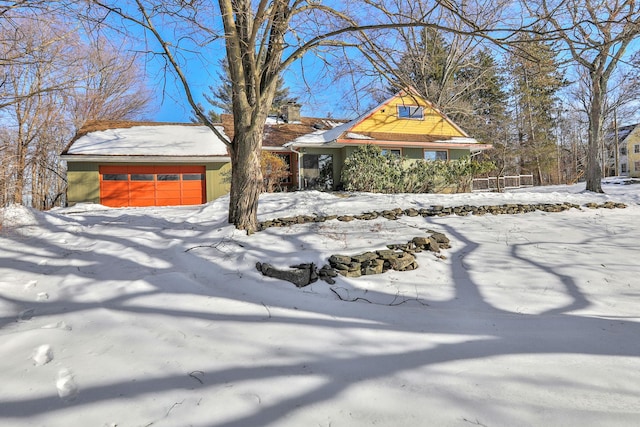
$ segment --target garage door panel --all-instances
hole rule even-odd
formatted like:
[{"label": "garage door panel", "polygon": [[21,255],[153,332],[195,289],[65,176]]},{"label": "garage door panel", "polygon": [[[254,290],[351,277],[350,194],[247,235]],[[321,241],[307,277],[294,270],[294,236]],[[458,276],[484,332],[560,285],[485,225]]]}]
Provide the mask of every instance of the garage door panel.
[{"label": "garage door panel", "polygon": [[127,198],[127,194],[129,191],[129,187],[128,182],[116,181],[112,181],[114,182],[109,182],[102,186],[103,197],[115,198],[122,197]]},{"label": "garage door panel", "polygon": [[188,165],[184,166],[156,165],[131,165],[121,166],[106,165],[100,167],[100,187],[101,203],[113,207],[136,206],[161,206],[201,204],[205,202],[205,166]]},{"label": "garage door panel", "polygon": [[117,195],[108,198],[108,205],[106,204],[107,206],[116,207],[125,207],[129,206],[129,198],[125,196],[126,197],[118,197]]},{"label": "garage door panel", "polygon": [[160,206],[156,203],[156,199],[152,199],[136,199],[135,204],[136,205],[129,205],[130,207],[145,208],[143,207],[154,206]]},{"label": "garage door panel", "polygon": [[183,190],[182,195],[183,198],[200,198],[201,200],[202,196],[201,191],[195,190]]}]

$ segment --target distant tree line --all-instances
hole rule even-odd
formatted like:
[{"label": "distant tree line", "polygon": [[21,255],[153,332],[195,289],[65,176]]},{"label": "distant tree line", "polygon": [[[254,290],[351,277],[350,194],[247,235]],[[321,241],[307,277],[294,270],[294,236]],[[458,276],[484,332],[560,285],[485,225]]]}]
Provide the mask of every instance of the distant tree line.
[{"label": "distant tree line", "polygon": [[152,98],[144,83],[145,78],[135,55],[101,37],[89,38],[78,21],[67,17],[62,12],[46,13],[51,5],[46,2],[13,2],[15,7],[4,6],[0,11],[0,207],[15,203],[44,210],[63,203],[66,186],[65,169],[59,158],[60,153],[78,130],[87,122],[93,120],[116,120],[138,118],[146,112]]}]

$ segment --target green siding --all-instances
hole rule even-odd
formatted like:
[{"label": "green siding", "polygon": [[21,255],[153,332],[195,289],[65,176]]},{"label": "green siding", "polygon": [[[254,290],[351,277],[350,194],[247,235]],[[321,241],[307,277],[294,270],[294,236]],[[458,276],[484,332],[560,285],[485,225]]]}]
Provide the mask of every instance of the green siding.
[{"label": "green siding", "polygon": [[69,162],[67,165],[67,204],[71,206],[77,203],[100,203],[98,163],[81,163]]},{"label": "green siding", "polygon": [[210,163],[205,165],[206,167],[206,201],[209,202],[230,192],[230,183],[226,182],[230,176],[231,164],[229,163]]}]

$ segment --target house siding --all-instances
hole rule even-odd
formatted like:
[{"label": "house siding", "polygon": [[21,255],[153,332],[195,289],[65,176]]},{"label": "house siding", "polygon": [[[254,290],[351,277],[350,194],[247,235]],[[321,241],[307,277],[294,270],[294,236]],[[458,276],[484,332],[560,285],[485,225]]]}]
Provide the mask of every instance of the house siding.
[{"label": "house siding", "polygon": [[206,173],[206,201],[209,202],[230,192],[230,184],[226,178],[230,175],[231,167],[231,163],[205,163]]},{"label": "house siding", "polygon": [[69,162],[67,165],[67,205],[71,206],[80,203],[100,203],[99,168],[99,163],[83,163]]},{"label": "house siding", "polygon": [[628,136],[626,140],[627,152],[627,168],[630,177],[640,178],[640,153],[636,153],[635,146],[640,146],[640,127],[636,127]]},{"label": "house siding", "polygon": [[[351,131],[355,133],[362,132],[373,132],[394,133],[422,135],[427,134],[451,137],[461,137],[466,136],[463,132],[446,119],[435,109],[423,100],[412,96],[399,96],[393,98],[385,105],[378,109],[359,123],[354,126]],[[405,119],[398,118],[398,106],[410,106],[422,106],[424,109],[424,114],[422,119]]]}]

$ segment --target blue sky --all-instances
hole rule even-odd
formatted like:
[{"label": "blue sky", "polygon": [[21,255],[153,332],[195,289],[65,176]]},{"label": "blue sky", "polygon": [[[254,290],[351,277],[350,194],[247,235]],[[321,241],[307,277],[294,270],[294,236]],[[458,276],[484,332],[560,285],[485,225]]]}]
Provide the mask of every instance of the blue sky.
[{"label": "blue sky", "polygon": [[[326,64],[321,60],[317,59],[314,52],[309,52],[283,73],[286,85],[290,90],[291,95],[297,97],[302,106],[302,114],[306,116],[344,118],[350,119],[371,108],[373,101],[363,92],[359,92],[359,96],[355,96],[353,86],[347,79],[335,81],[335,70],[327,70]],[[219,61],[226,53],[222,39],[215,40],[205,48],[196,45],[189,35],[191,30],[187,24],[176,21],[163,29],[171,43],[179,43],[184,48],[181,60],[184,72],[191,86],[191,90],[195,99],[207,108],[209,107],[202,94],[210,91],[208,86],[218,86]],[[148,85],[156,95],[157,108],[148,115],[152,120],[179,122],[190,121],[191,111],[184,90],[174,77],[170,70],[166,70],[160,56],[149,55],[146,59],[145,65],[148,78]],[[159,51],[153,37],[140,35],[137,41],[131,43],[142,43],[142,47],[134,47],[147,52]],[[331,57],[331,53],[325,53],[323,60],[332,63],[343,64],[345,59],[338,60]],[[128,25],[129,30],[135,34],[140,31]],[[358,56],[355,50],[349,55]],[[365,79],[358,78],[358,85]],[[187,51],[198,52],[200,56],[191,53]]]},{"label": "blue sky", "polygon": [[[306,116],[343,118],[350,119],[370,109],[374,103],[368,93],[353,88],[354,84],[346,79],[334,81],[335,70],[327,70],[322,61],[316,59],[313,52],[309,52],[300,60],[284,73],[283,77],[293,96],[297,97],[302,105],[302,114]],[[148,118],[159,121],[188,122],[191,116],[191,108],[188,104],[183,88],[176,82],[171,73],[167,72],[165,81],[161,65],[152,58],[147,61],[150,88],[156,93],[157,108]],[[209,92],[208,86],[219,86],[218,76],[219,60],[225,52],[220,39],[214,48],[200,58],[194,56],[185,58],[184,70],[190,83],[193,94],[197,101],[208,107],[202,95],[205,92]],[[363,85],[364,78],[355,76],[356,85]],[[636,51],[636,44],[628,52]]]},{"label": "blue sky", "polygon": [[[292,96],[297,97],[302,107],[302,115],[310,117],[328,117],[350,119],[371,108],[374,101],[364,92],[359,92],[358,97],[359,105],[356,105],[356,98],[353,87],[347,81],[335,81],[318,66],[312,55],[305,58],[305,76],[303,80],[300,63],[296,63],[283,74],[285,84],[290,90]],[[158,68],[158,64],[148,63],[148,69],[149,75],[157,77],[150,79],[149,84],[156,94],[158,110],[150,117],[154,120],[166,122],[188,122],[191,115],[191,108],[188,104],[184,91],[169,73],[165,83],[163,75]],[[208,107],[202,94],[209,91],[208,86],[219,86],[217,59],[212,58],[212,66],[207,66],[194,59],[194,63],[188,66],[188,75],[194,95],[199,102]]]}]

